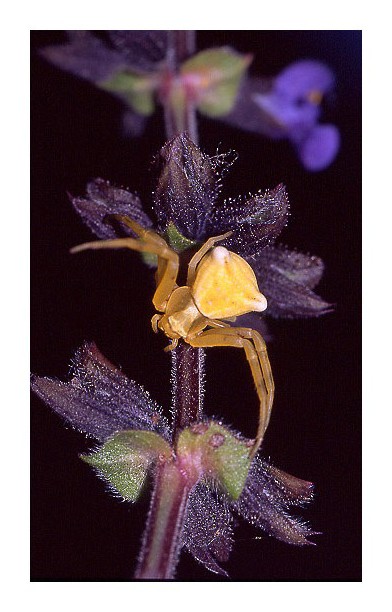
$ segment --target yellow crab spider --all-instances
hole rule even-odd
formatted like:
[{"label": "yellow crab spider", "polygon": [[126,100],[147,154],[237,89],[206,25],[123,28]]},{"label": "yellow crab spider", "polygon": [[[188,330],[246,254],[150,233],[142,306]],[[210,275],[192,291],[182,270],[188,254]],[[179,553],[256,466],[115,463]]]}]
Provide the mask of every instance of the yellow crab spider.
[{"label": "yellow crab spider", "polygon": [[236,347],[244,350],[251,369],[260,404],[259,423],[255,440],[250,453],[252,458],[260,446],[270,418],[274,392],[274,384],[265,342],[260,334],[251,328],[231,327],[227,321],[233,321],[238,316],[255,311],[265,311],[268,301],[259,290],[254,272],[248,263],[238,255],[216,244],[229,236],[231,232],[208,239],[193,256],[188,265],[186,286],[177,286],[177,279],[180,266],[179,255],[171,249],[163,238],[153,231],[144,228],[130,218],[119,215],[112,216],[126,225],[136,234],[137,238],[130,237],[85,243],[71,249],[72,254],[88,249],[125,248],[157,255],[156,288],[152,301],[159,314],[154,315],[151,322],[154,331],[162,330],[172,342],[165,350],[173,350],[181,339],[193,347]]}]

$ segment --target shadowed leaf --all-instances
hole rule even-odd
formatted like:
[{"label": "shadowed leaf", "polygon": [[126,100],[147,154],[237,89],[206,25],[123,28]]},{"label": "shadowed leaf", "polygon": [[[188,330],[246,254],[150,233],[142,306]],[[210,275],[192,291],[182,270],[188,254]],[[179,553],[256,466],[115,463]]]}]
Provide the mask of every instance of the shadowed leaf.
[{"label": "shadowed leaf", "polygon": [[251,257],[255,256],[280,234],[287,222],[289,205],[285,187],[281,184],[274,189],[259,193],[242,203],[229,200],[219,207],[214,207],[211,217],[211,224],[215,232],[222,233],[232,230],[234,234],[220,244],[244,257]]},{"label": "shadowed leaf", "polygon": [[186,238],[197,240],[203,236],[206,224],[206,219],[219,192],[219,178],[216,172],[216,167],[211,158],[201,152],[185,132],[167,142],[159,153],[160,175],[154,195],[154,206],[158,221],[159,228],[163,233],[171,221]]},{"label": "shadowed leaf", "polygon": [[[107,181],[97,178],[87,184],[86,192],[86,197],[71,197],[71,201],[76,211],[81,217],[84,222],[99,238],[104,239],[114,238],[118,236],[118,228],[110,222],[110,215],[115,214],[125,215],[136,221],[144,227],[150,227],[152,223],[147,214],[143,211],[142,204],[138,196],[131,193],[125,189],[114,187]],[[131,230],[122,225],[123,234],[132,234]]]},{"label": "shadowed leaf", "polygon": [[206,483],[202,482],[196,486],[190,494],[186,520],[182,534],[183,544],[194,557],[198,561],[209,570],[217,574],[228,576],[227,572],[218,565],[217,561],[224,562],[228,560],[233,544],[233,533],[232,524],[233,520],[228,503],[224,496],[213,490]]},{"label": "shadowed leaf", "polygon": [[69,42],[61,45],[49,46],[41,49],[40,53],[43,57],[56,66],[88,81],[94,83],[107,79],[115,72],[125,69],[127,65],[126,60],[116,48],[110,48],[105,42],[88,31],[74,31]]},{"label": "shadowed leaf", "polygon": [[141,386],[129,379],[102,355],[94,343],[86,343],[76,354],[73,361],[73,376],[68,383],[45,377],[32,376],[31,383],[32,390],[51,408],[76,429],[100,441],[104,441],[118,431],[130,429],[138,429],[156,431],[169,440],[170,434],[166,419],[162,416],[161,409]]},{"label": "shadowed leaf", "polygon": [[240,129],[259,134],[267,137],[276,138],[284,138],[285,134],[281,126],[255,102],[255,96],[269,92],[272,86],[272,79],[256,77],[248,77],[241,82],[241,87],[234,107],[230,113],[220,118],[224,122]]},{"label": "shadowed leaf", "polygon": [[245,488],[238,501],[233,503],[233,507],[239,514],[253,525],[262,529],[272,536],[289,544],[300,545],[312,544],[306,538],[315,534],[301,519],[292,516],[287,512],[286,508],[292,505],[298,505],[310,500],[312,496],[312,484],[298,479],[269,466],[258,457],[253,463],[248,476]]},{"label": "shadowed leaf", "polygon": [[266,314],[277,317],[309,317],[322,315],[333,310],[333,306],[325,301],[313,292],[312,288],[316,285],[323,272],[323,263],[319,258],[298,253],[279,246],[272,246],[261,251],[255,259],[250,261],[258,280],[260,289],[267,299],[268,305]]},{"label": "shadowed leaf", "polygon": [[127,69],[142,72],[147,72],[152,70],[165,59],[168,42],[168,34],[166,30],[156,31],[131,30],[127,31],[102,31],[98,34],[88,31],[69,30],[67,33],[69,41],[64,44],[45,47],[40,52],[43,57],[58,67],[95,84],[108,79],[116,73]]},{"label": "shadowed leaf", "polygon": [[245,488],[237,501],[233,501],[205,480],[201,481],[190,494],[188,511],[183,533],[183,544],[192,555],[203,565],[212,572],[226,576],[227,572],[217,563],[227,561],[233,546],[233,512],[237,513],[253,525],[262,529],[268,534],[290,544],[299,545],[313,544],[306,539],[315,533],[298,518],[290,515],[287,509],[293,506],[302,506],[313,499],[313,484],[290,475],[267,463],[264,459],[257,457],[253,462],[247,478]]},{"label": "shadowed leaf", "polygon": [[123,58],[127,61],[128,65],[143,71],[149,71],[153,69],[165,59],[169,42],[168,39],[168,31],[164,30],[125,30],[109,30],[108,35],[115,48],[120,52]]},{"label": "shadowed leaf", "polygon": [[259,469],[264,472],[264,476],[268,480],[276,499],[280,499],[287,506],[297,505],[299,506],[309,502],[313,499],[313,491],[314,487],[313,483],[295,477],[265,462],[260,461]]}]

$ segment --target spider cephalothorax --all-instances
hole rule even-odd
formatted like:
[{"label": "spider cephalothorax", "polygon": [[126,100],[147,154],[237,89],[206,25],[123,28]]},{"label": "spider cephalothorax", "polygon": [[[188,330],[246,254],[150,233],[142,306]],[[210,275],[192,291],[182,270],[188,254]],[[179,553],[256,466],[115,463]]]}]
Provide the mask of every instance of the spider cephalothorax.
[{"label": "spider cephalothorax", "polygon": [[250,266],[243,258],[221,246],[214,245],[229,236],[231,232],[208,239],[194,255],[188,265],[186,286],[178,286],[177,281],[180,264],[179,255],[154,231],[146,229],[127,217],[113,215],[116,219],[124,223],[136,234],[137,239],[130,237],[86,243],[73,248],[72,253],[88,249],[117,248],[128,248],[157,255],[156,290],[152,301],[158,313],[153,316],[152,325],[155,332],[161,329],[172,342],[166,350],[173,350],[181,339],[196,348],[227,346],[244,349],[251,369],[260,403],[259,423],[254,445],[251,451],[253,457],[261,443],[269,421],[273,401],[274,385],[265,343],[260,334],[253,329],[242,327],[231,327],[228,321],[233,321],[238,316],[255,311],[264,311],[267,307],[267,300],[259,290],[254,272]]}]

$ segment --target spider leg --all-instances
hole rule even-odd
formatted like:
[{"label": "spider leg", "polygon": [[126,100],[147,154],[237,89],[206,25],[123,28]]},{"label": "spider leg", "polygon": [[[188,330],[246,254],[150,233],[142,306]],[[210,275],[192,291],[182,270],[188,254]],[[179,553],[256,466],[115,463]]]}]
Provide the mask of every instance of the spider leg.
[{"label": "spider leg", "polygon": [[175,349],[178,345],[179,339],[177,338],[171,339],[171,341],[164,349],[163,348],[164,352],[169,352]]},{"label": "spider leg", "polygon": [[[114,214],[109,216],[119,221],[131,229],[142,240],[159,245],[163,248],[169,248],[165,240],[158,234],[154,231],[143,227],[128,216],[118,214]],[[167,266],[167,259],[158,256],[158,265],[155,277],[157,288],[165,274]],[[173,285],[168,295],[173,291],[175,285]],[[159,311],[164,309],[159,308],[156,306]],[[165,306],[161,302],[160,306]]]},{"label": "spider leg", "polygon": [[137,229],[141,236],[140,240],[129,237],[116,239],[96,241],[85,243],[72,248],[70,252],[75,253],[91,249],[110,249],[127,248],[141,252],[149,252],[157,255],[160,273],[160,277],[157,281],[157,287],[152,300],[155,307],[158,311],[164,312],[167,301],[175,287],[179,268],[179,259],[177,254],[167,246],[166,242],[153,232],[146,230],[131,220],[128,221],[132,224],[132,229]]},{"label": "spider leg", "polygon": [[[271,414],[274,396],[275,387],[267,350],[266,343],[260,334],[251,328],[232,327],[221,332],[234,336],[239,336],[247,340],[252,342],[253,356],[251,359],[247,352],[248,363],[249,362],[260,401],[260,411],[259,424],[256,437],[256,443],[251,453],[252,458],[256,453],[262,441],[265,432],[268,426]],[[263,386],[258,384],[260,369],[262,374]],[[256,369],[256,363],[254,359],[254,353],[256,355],[259,366],[259,370]]]},{"label": "spider leg", "polygon": [[152,328],[154,332],[154,333],[158,333],[158,323],[162,316],[161,314],[156,314],[152,316],[151,322]]},{"label": "spider leg", "polygon": [[223,240],[228,237],[233,233],[231,231],[221,235],[214,237],[209,238],[201,247],[195,254],[190,261],[188,265],[187,286],[192,286],[195,279],[196,273],[196,268],[198,264],[202,258],[212,247],[216,242]]},{"label": "spider leg", "polygon": [[254,330],[246,328],[220,328],[206,330],[195,337],[187,337],[186,340],[191,346],[198,347],[230,346],[244,349],[252,374],[260,402],[259,423],[254,445],[251,451],[251,458],[253,458],[260,446],[269,422],[272,407],[274,392],[274,384],[272,374],[265,343],[261,336]]},{"label": "spider leg", "polygon": [[142,240],[148,242],[152,242],[162,246],[168,246],[165,240],[155,232],[152,230],[145,228],[129,217],[124,215],[116,214],[112,214],[108,216],[119,221],[128,227]]}]

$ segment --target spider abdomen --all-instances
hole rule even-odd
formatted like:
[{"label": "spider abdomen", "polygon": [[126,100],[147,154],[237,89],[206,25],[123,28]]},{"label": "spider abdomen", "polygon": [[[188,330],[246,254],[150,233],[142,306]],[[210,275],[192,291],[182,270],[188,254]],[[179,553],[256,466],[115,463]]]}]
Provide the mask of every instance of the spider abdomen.
[{"label": "spider abdomen", "polygon": [[196,306],[203,315],[211,319],[218,319],[239,316],[248,312],[265,310],[267,306],[266,298],[259,290],[256,277],[250,265],[241,257],[223,247],[219,246],[210,250],[203,258],[198,266],[195,281],[191,289]]}]

